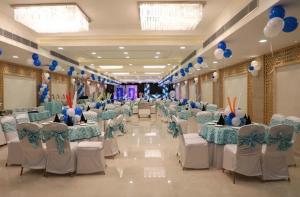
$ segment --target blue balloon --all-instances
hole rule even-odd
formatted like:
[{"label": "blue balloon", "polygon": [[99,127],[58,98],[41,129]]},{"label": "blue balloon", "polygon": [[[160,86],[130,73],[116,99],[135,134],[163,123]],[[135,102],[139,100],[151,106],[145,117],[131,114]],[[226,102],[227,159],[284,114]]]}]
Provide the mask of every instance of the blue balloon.
[{"label": "blue balloon", "polygon": [[97,108],[95,109],[101,109],[99,108],[103,105],[99,102],[97,102],[95,107]]},{"label": "blue balloon", "polygon": [[81,70],[81,75],[84,75],[85,73],[85,71],[83,70]]},{"label": "blue balloon", "polygon": [[67,73],[68,76],[72,76],[72,71],[69,70]]},{"label": "blue balloon", "polygon": [[50,71],[55,71],[56,67],[52,65],[50,65],[49,68]]},{"label": "blue balloon", "polygon": [[248,68],[249,71],[254,71],[254,67],[251,65],[249,65]]},{"label": "blue balloon", "polygon": [[284,18],[284,26],[283,31],[287,33],[294,31],[298,27],[298,23],[297,18],[291,16],[289,17]]},{"label": "blue balloon", "polygon": [[34,60],[38,60],[39,59],[39,55],[35,53],[32,54],[32,59]]},{"label": "blue balloon", "polygon": [[189,67],[186,67],[185,70],[186,73],[190,72],[189,71]]},{"label": "blue balloon", "polygon": [[178,75],[177,71],[174,75],[177,77]]},{"label": "blue balloon", "polygon": [[55,67],[59,64],[58,63],[56,60],[52,60],[51,65]]},{"label": "blue balloon", "polygon": [[232,55],[232,51],[229,49],[225,49],[223,54],[225,58],[230,58]]},{"label": "blue balloon", "polygon": [[192,62],[191,64],[190,62],[188,65],[188,68],[192,68],[193,66]]},{"label": "blue balloon", "polygon": [[48,80],[51,80],[51,77],[48,77]]},{"label": "blue balloon", "polygon": [[39,59],[35,59],[37,60],[33,60],[35,61],[33,62],[35,66],[39,67],[40,65],[41,67],[41,63]]},{"label": "blue balloon", "polygon": [[227,49],[226,48],[226,43],[223,41],[222,41],[218,43],[218,48],[222,49],[223,50]]},{"label": "blue balloon", "polygon": [[65,115],[67,115],[67,109],[65,108],[62,109],[62,114]]},{"label": "blue balloon", "polygon": [[70,67],[69,68],[70,71],[74,71],[76,69],[72,66]]},{"label": "blue balloon", "polygon": [[283,19],[285,16],[285,8],[284,10],[283,6],[279,5],[272,7],[269,13],[269,19],[271,19],[275,17],[279,17]]},{"label": "blue balloon", "polygon": [[202,64],[203,62],[203,57],[200,56],[197,58],[197,62],[198,64]]},{"label": "blue balloon", "polygon": [[80,107],[76,107],[75,110],[75,115],[81,115],[82,113],[82,109]]}]

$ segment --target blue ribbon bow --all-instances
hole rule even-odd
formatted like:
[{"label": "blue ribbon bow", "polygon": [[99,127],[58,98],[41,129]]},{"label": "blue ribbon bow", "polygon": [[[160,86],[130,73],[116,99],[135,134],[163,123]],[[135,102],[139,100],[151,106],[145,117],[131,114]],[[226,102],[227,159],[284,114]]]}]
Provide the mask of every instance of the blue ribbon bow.
[{"label": "blue ribbon bow", "polygon": [[21,140],[25,137],[27,137],[27,138],[29,142],[32,146],[33,148],[37,148],[40,140],[41,140],[41,136],[40,132],[33,132],[28,130],[24,128],[20,130],[18,130],[19,139]]},{"label": "blue ribbon bow", "polygon": [[264,133],[253,132],[248,135],[246,136],[238,136],[239,144],[239,146],[243,145],[247,145],[252,147],[253,148],[258,144],[263,144],[264,140]]},{"label": "blue ribbon bow", "polygon": [[268,142],[268,144],[278,144],[277,149],[277,150],[281,151],[285,151],[289,149],[291,146],[292,148],[292,141],[291,143],[292,137],[292,135],[291,134],[287,135],[282,132],[278,132],[276,136],[269,135]]},{"label": "blue ribbon bow", "polygon": [[48,141],[49,140],[53,137],[55,138],[55,140],[58,152],[60,153],[58,154],[64,154],[64,143],[66,139],[67,141],[68,137],[68,132],[57,132],[54,131],[50,132],[44,132],[44,141]]}]

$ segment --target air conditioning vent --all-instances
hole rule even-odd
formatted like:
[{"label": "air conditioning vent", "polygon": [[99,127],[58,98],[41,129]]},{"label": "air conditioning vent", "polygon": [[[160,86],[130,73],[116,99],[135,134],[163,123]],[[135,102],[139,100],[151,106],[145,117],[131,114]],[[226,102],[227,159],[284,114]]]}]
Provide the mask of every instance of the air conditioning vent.
[{"label": "air conditioning vent", "polygon": [[196,55],[196,50],[195,50],[191,52],[187,57],[182,60],[180,64],[183,65],[189,61],[192,57]]},{"label": "air conditioning vent", "polygon": [[27,46],[31,47],[35,49],[38,49],[38,44],[22,37],[13,33],[8,31],[1,28],[0,29],[0,35],[3,36],[7,38],[23,44]]},{"label": "air conditioning vent", "polygon": [[239,21],[246,16],[256,8],[258,7],[258,0],[252,0],[250,3],[239,12],[231,19],[218,30],[205,41],[204,40],[203,47],[204,48],[207,46],[222,34],[234,25]]},{"label": "air conditioning vent", "polygon": [[60,59],[68,62],[75,65],[79,65],[79,62],[65,56],[61,54],[54,51],[50,51],[50,53],[51,55],[56,57]]}]

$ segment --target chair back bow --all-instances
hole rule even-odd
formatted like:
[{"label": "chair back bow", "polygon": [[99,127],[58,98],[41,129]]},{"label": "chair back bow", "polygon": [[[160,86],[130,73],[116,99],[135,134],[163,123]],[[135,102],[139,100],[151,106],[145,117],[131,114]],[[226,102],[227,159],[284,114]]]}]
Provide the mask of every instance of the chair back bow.
[{"label": "chair back bow", "polygon": [[64,154],[64,147],[65,141],[69,139],[68,132],[58,131],[46,131],[48,132],[44,132],[44,140],[45,142],[51,139],[51,138],[55,138],[56,145],[57,151],[58,149],[59,154]]},{"label": "chair back bow", "polygon": [[263,144],[264,140],[264,133],[259,133],[255,131],[256,132],[252,132],[248,135],[242,136],[238,136],[238,144],[239,146],[246,145],[250,146],[252,148],[256,148],[254,147],[258,144]]},{"label": "chair back bow", "polygon": [[171,121],[168,126],[169,130],[171,131],[174,138],[183,133],[182,132],[182,131],[180,126],[178,125],[173,121]]},{"label": "chair back bow", "polygon": [[37,148],[41,139],[42,139],[41,133],[40,132],[36,132],[28,130],[28,129],[23,128],[18,130],[19,139],[21,140],[25,138],[26,136],[28,140],[28,141],[32,146],[33,148]]},{"label": "chair back bow", "polygon": [[289,149],[291,146],[292,148],[292,141],[291,143],[292,138],[292,134],[284,134],[283,132],[279,132],[274,136],[269,134],[268,139],[268,144],[277,144],[277,150],[281,151],[285,151]]}]

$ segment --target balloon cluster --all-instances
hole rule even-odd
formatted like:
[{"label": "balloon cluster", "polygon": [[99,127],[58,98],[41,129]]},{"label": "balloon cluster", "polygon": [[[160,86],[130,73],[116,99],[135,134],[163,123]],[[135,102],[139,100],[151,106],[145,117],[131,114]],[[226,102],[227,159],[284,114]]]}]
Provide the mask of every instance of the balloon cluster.
[{"label": "balloon cluster", "polygon": [[82,110],[81,107],[76,107],[75,109],[73,108],[66,108],[66,107],[62,109],[63,119],[66,124],[68,120],[68,118],[70,118],[76,121],[77,122],[79,122],[82,114]]},{"label": "balloon cluster", "polygon": [[212,75],[212,79],[215,83],[219,78],[219,73],[217,72],[213,72]]},{"label": "balloon cluster", "polygon": [[52,60],[50,65],[49,66],[49,70],[53,72],[54,71],[55,71],[58,65],[58,62],[56,60]]},{"label": "balloon cluster", "polygon": [[37,67],[41,66],[41,62],[39,58],[39,55],[37,53],[33,53],[32,56],[33,64]]},{"label": "balloon cluster", "polygon": [[93,74],[91,74],[91,78],[94,82],[95,79],[95,75]]},{"label": "balloon cluster", "polygon": [[245,112],[243,111],[239,108],[235,106],[236,104],[237,97],[234,97],[233,103],[232,104],[229,97],[227,97],[228,105],[225,109],[224,113],[226,117],[225,116],[225,121],[227,125],[240,126],[244,123],[244,120]]},{"label": "balloon cluster", "polygon": [[204,58],[200,56],[198,57],[197,58],[197,64],[194,65],[194,68],[197,69],[201,69],[202,65],[204,62]]},{"label": "balloon cluster", "polygon": [[51,78],[50,77],[49,73],[43,73],[42,78],[42,84],[39,85],[39,99],[41,103],[48,102],[49,100],[50,94],[49,96],[49,91],[48,84]]},{"label": "balloon cluster", "polygon": [[227,48],[227,46],[225,42],[224,41],[220,41],[222,42],[219,42],[217,48],[214,52],[214,54],[216,58],[217,59],[219,60],[222,59],[224,58],[222,57],[229,58],[232,56],[232,52],[231,49]]},{"label": "balloon cluster", "polygon": [[254,60],[253,60],[248,67],[248,71],[253,75],[251,76],[256,76],[258,75],[258,71],[261,70],[261,65],[258,61]]},{"label": "balloon cluster", "polygon": [[279,35],[282,31],[287,33],[292,32],[298,27],[298,23],[297,18],[293,17],[294,16],[285,17],[285,10],[282,5],[278,5],[273,7],[272,7],[269,12],[269,20],[267,24],[264,28],[264,35],[268,38],[273,38]]},{"label": "balloon cluster", "polygon": [[72,66],[70,66],[67,72],[68,77],[69,76],[73,76],[71,75],[75,74],[75,68]]}]

